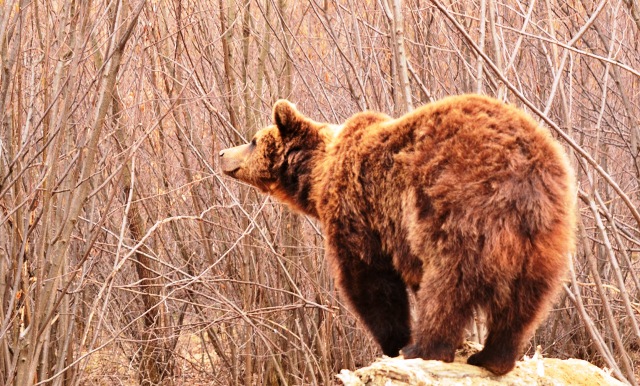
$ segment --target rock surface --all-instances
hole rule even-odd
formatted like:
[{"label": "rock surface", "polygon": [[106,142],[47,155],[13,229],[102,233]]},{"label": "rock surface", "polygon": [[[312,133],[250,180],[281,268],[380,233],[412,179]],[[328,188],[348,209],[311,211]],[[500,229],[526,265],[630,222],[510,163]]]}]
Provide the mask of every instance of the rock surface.
[{"label": "rock surface", "polygon": [[526,358],[518,362],[515,369],[504,376],[498,377],[482,368],[466,364],[466,356],[477,349],[467,347],[462,353],[458,352],[455,363],[445,363],[438,361],[415,359],[405,360],[401,357],[393,358],[385,357],[368,366],[355,371],[343,370],[337,377],[346,386],[372,386],[377,385],[392,386],[400,386],[417,385],[421,386],[436,385],[440,386],[457,385],[504,385],[523,386],[527,385],[552,386],[568,385],[597,386],[603,385],[624,386],[625,384],[615,379],[599,368],[583,360],[571,359],[564,360],[548,358],[542,358],[537,354],[531,359]]}]

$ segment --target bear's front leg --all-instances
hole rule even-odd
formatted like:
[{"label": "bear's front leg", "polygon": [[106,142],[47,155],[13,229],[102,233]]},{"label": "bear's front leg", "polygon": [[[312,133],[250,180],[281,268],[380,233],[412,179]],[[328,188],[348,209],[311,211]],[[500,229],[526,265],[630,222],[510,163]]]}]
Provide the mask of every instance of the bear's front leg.
[{"label": "bear's front leg", "polygon": [[333,268],[338,287],[343,295],[346,296],[351,307],[358,315],[381,347],[384,354],[393,357],[397,356],[401,348],[409,342],[410,336],[410,313],[408,296],[406,286],[398,272],[393,267],[390,257],[382,255],[372,256],[367,256],[365,261],[361,254],[362,250],[336,248],[335,243],[328,242],[327,255]]}]

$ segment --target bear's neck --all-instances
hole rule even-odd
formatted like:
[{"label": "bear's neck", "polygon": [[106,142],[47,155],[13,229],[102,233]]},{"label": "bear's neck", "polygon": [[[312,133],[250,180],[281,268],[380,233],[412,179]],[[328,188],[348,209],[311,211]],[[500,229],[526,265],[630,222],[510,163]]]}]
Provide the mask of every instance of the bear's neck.
[{"label": "bear's neck", "polygon": [[[295,210],[318,219],[319,215],[318,205],[321,205],[322,192],[326,175],[331,158],[328,153],[332,143],[340,132],[343,126],[324,124],[311,131],[307,132],[307,136],[300,136],[296,139],[302,142],[296,145],[305,150],[299,152],[290,159],[285,172],[281,174],[277,189],[273,190],[272,194],[289,205]],[[297,144],[289,144],[293,146]]]},{"label": "bear's neck", "polygon": [[270,192],[272,196],[287,204],[295,210],[318,219],[317,200],[319,194],[315,190],[319,186],[318,182],[321,176],[322,163],[324,159],[325,152],[321,150],[316,150],[307,153],[296,162],[295,165],[290,165],[287,171],[276,186],[270,187]]}]

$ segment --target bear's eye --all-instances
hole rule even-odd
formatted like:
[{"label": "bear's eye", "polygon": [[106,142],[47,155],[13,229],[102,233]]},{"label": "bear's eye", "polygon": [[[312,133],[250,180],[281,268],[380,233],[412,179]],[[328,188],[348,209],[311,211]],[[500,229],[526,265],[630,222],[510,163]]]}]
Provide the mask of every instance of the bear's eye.
[{"label": "bear's eye", "polygon": [[257,139],[254,137],[251,141],[251,146],[255,147],[257,144]]}]

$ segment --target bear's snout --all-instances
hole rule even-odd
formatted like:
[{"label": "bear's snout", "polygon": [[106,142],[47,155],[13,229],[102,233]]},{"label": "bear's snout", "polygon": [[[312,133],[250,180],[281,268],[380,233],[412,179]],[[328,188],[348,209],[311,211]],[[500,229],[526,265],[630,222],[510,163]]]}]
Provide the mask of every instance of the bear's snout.
[{"label": "bear's snout", "polygon": [[233,172],[240,168],[241,165],[246,159],[250,153],[251,148],[251,144],[246,144],[222,150],[219,153],[221,169],[224,173],[228,174]]}]

